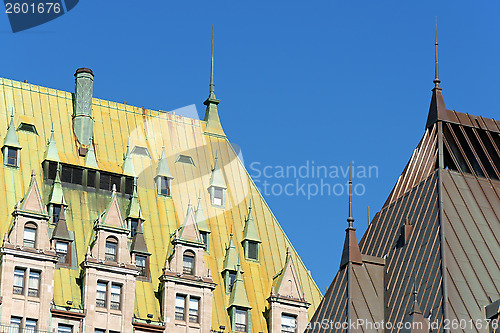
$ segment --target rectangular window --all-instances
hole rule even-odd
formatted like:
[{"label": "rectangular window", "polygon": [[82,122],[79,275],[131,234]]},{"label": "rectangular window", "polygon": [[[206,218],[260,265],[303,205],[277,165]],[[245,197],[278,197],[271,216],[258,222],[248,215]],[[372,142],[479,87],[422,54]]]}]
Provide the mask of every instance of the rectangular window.
[{"label": "rectangular window", "polygon": [[117,248],[117,244],[113,239],[109,239],[106,241],[105,256],[105,260],[112,261],[116,261]]},{"label": "rectangular window", "polygon": [[194,254],[193,254],[189,252],[183,254],[183,273],[193,275],[194,273]]},{"label": "rectangular window", "polygon": [[58,324],[58,333],[72,333],[73,331],[73,326],[61,324]]},{"label": "rectangular window", "polygon": [[106,299],[107,287],[107,283],[103,282],[99,282],[97,283],[96,294],[96,306],[99,307],[106,307]]},{"label": "rectangular window", "polygon": [[259,243],[257,242],[251,241],[247,241],[247,245],[248,251],[247,257],[250,259],[257,260],[259,259],[258,250]]},{"label": "rectangular window", "polygon": [[240,332],[247,332],[247,310],[241,309],[235,309],[235,331]]},{"label": "rectangular window", "polygon": [[52,223],[56,225],[59,220],[59,218],[61,210],[61,205],[55,204],[53,204],[52,219]]},{"label": "rectangular window", "polygon": [[20,333],[21,331],[21,324],[22,318],[12,316],[10,322],[10,324],[11,328],[10,333]]},{"label": "rectangular window", "polygon": [[58,241],[56,244],[56,252],[58,256],[59,260],[58,262],[62,264],[67,264],[68,262],[68,245],[70,245],[66,242]]},{"label": "rectangular window", "polygon": [[141,276],[147,276],[146,267],[146,265],[147,257],[143,255],[138,255],[136,253],[135,257],[135,260],[136,266],[140,273],[138,274]]},{"label": "rectangular window", "polygon": [[296,317],[294,316],[283,314],[282,313],[281,320],[281,332],[284,333],[292,333],[296,332]]},{"label": "rectangular window", "polygon": [[101,172],[100,177],[100,182],[99,187],[100,189],[109,190],[111,189],[110,182],[111,184],[111,175],[103,172]]},{"label": "rectangular window", "polygon": [[96,179],[96,171],[92,170],[88,170],[87,175],[87,186],[90,187],[96,187],[95,183]]},{"label": "rectangular window", "polygon": [[204,250],[209,251],[208,244],[208,234],[209,233],[205,232],[200,231],[200,234],[202,238],[204,245],[205,243],[206,249]]},{"label": "rectangular window", "polygon": [[161,195],[170,196],[170,179],[169,179],[166,177],[160,177],[160,193]]},{"label": "rectangular window", "polygon": [[64,165],[62,166],[61,177],[61,182],[64,182],[71,183],[72,177],[72,168],[69,166]]},{"label": "rectangular window", "polygon": [[232,286],[233,287],[236,276],[236,273],[234,272],[229,272],[229,292],[233,291],[232,290]]},{"label": "rectangular window", "polygon": [[58,166],[58,163],[56,162],[49,161],[48,164],[48,179],[53,180],[55,179]]},{"label": "rectangular window", "polygon": [[219,188],[214,188],[214,192],[213,203],[215,205],[222,206],[223,204],[223,189]]},{"label": "rectangular window", "polygon": [[175,311],[175,319],[184,321],[185,319],[185,305],[186,297],[183,295],[178,295],[176,296]]},{"label": "rectangular window", "polygon": [[121,285],[113,284],[111,286],[111,295],[110,308],[114,310],[120,310],[121,290]]},{"label": "rectangular window", "polygon": [[14,275],[13,288],[13,292],[14,294],[23,295],[24,293],[24,287],[25,273],[25,269],[19,268],[15,268]]},{"label": "rectangular window", "polygon": [[111,184],[109,190],[112,190],[114,184],[115,186],[116,184],[116,191],[119,192],[120,192],[121,184],[121,176],[119,176],[111,175]]},{"label": "rectangular window", "polygon": [[36,271],[31,271],[30,270],[29,275],[28,295],[28,296],[37,297],[39,296],[40,278],[40,272]]},{"label": "rectangular window", "polygon": [[35,246],[36,233],[36,229],[31,227],[25,226],[24,230],[24,234],[23,245],[25,247],[34,248]]},{"label": "rectangular window", "polygon": [[37,320],[33,319],[26,319],[25,326],[25,333],[35,333],[37,328]]},{"label": "rectangular window", "polygon": [[7,147],[7,154],[6,165],[10,166],[17,167],[17,153],[18,153],[17,149],[13,148]]},{"label": "rectangular window", "polygon": [[134,178],[130,177],[125,177],[125,193],[128,194],[132,195],[133,194],[134,182],[135,181]]},{"label": "rectangular window", "polygon": [[189,322],[194,323],[198,323],[199,321],[199,298],[191,297],[189,300]]},{"label": "rectangular window", "polygon": [[104,329],[100,329],[96,328],[95,330],[94,328],[94,333],[105,333],[105,330]]},{"label": "rectangular window", "polygon": [[135,218],[131,218],[130,220],[131,230],[131,237],[134,237],[136,233],[139,222],[139,219]]}]

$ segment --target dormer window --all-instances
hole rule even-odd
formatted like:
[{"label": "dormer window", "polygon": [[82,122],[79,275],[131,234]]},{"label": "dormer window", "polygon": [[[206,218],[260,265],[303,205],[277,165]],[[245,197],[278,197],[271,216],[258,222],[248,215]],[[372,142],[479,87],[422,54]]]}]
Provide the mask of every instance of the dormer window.
[{"label": "dormer window", "polygon": [[23,242],[23,246],[26,247],[31,248],[35,248],[36,238],[37,227],[36,224],[32,223],[26,223],[24,229]]},{"label": "dormer window", "polygon": [[159,187],[159,194],[166,196],[170,196],[171,194],[171,179],[170,179],[166,177],[162,176],[158,178],[160,182]]},{"label": "dormer window", "polygon": [[223,204],[223,189],[221,188],[214,188],[213,202],[213,205],[222,206]]},{"label": "dormer window", "polygon": [[234,331],[239,332],[247,332],[248,330],[248,313],[247,309],[241,308],[236,308],[234,314],[235,314],[234,323]]},{"label": "dormer window", "polygon": [[5,155],[5,165],[8,166],[14,167],[18,167],[18,155],[19,149],[11,147],[6,147],[5,150],[6,154]]},{"label": "dormer window", "polygon": [[140,219],[136,218],[129,218],[130,222],[131,237],[133,238],[136,234],[139,222],[140,222]]},{"label": "dormer window", "polygon": [[296,331],[297,323],[296,316],[294,316],[282,313],[281,318],[281,332],[284,333],[295,333]]},{"label": "dormer window", "polygon": [[195,254],[191,251],[185,251],[183,255],[183,273],[185,274],[194,275],[194,264]]},{"label": "dormer window", "polygon": [[58,204],[53,204],[52,207],[52,223],[56,225],[59,220],[60,212],[61,214],[62,205]]},{"label": "dormer window", "polygon": [[113,261],[116,262],[117,260],[117,254],[118,242],[116,238],[112,237],[108,237],[106,240],[105,255],[105,260],[109,261]]},{"label": "dormer window", "polygon": [[149,275],[148,265],[149,263],[148,257],[149,256],[136,254],[135,257],[135,264],[139,272],[139,276],[146,277],[150,276]]},{"label": "dormer window", "polygon": [[200,234],[202,238],[203,242],[205,245],[205,249],[208,253],[209,249],[209,233],[205,231],[201,231],[200,229]]},{"label": "dormer window", "polygon": [[56,244],[56,253],[59,259],[58,262],[60,264],[69,264],[69,257],[70,259],[69,252],[69,243],[67,242],[61,241],[57,241]]}]

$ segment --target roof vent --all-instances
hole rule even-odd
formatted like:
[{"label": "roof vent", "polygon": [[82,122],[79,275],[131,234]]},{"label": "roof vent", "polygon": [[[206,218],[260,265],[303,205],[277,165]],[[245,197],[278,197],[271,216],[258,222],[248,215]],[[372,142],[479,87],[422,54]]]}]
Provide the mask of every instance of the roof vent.
[{"label": "roof vent", "polygon": [[132,154],[145,156],[150,157],[150,155],[148,149],[144,147],[139,146],[135,146],[133,150],[132,149]]},{"label": "roof vent", "polygon": [[23,122],[21,122],[17,129],[17,131],[22,131],[32,133],[38,135],[35,125]]},{"label": "roof vent", "polygon": [[179,155],[176,161],[176,163],[178,162],[186,164],[190,164],[194,166],[195,166],[195,164],[192,158],[192,157],[185,155]]}]

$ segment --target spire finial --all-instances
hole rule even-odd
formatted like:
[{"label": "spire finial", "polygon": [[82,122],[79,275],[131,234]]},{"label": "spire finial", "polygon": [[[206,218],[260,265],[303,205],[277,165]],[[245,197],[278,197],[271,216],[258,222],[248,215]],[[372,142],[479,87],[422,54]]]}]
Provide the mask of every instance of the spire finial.
[{"label": "spire finial", "polygon": [[352,216],[352,163],[350,163],[349,168],[349,216],[347,220],[349,224],[349,228],[353,228],[353,225],[354,219]]},{"label": "spire finial", "polygon": [[435,84],[435,88],[439,88],[439,85],[441,81],[439,79],[438,60],[438,46],[437,31],[438,33],[437,26],[437,18],[436,16],[435,27],[435,78],[433,82]]},{"label": "spire finial", "polygon": [[210,93],[209,98],[211,98],[215,99],[214,88],[215,87],[214,82],[214,27],[212,23],[212,30],[211,49],[211,65],[210,84]]}]

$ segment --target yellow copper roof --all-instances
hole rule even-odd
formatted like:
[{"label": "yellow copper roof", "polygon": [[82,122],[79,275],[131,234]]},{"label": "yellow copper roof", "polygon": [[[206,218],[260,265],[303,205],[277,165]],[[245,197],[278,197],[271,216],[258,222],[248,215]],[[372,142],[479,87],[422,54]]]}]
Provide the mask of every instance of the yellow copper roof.
[{"label": "yellow copper roof", "polygon": [[[244,283],[251,307],[252,331],[267,332],[267,324],[262,314],[265,310],[273,281],[273,276],[283,268],[287,247],[294,249],[226,138],[203,134],[205,122],[159,111],[149,110],[94,98],[93,108],[95,153],[99,169],[121,174],[127,145],[146,147],[151,157],[132,154],[133,165],[138,178],[137,190],[144,220],[143,227],[144,237],[151,256],[150,266],[152,282],[136,281],[135,316],[146,319],[148,313],[154,314],[154,320],[160,320],[160,308],[155,293],[158,289],[159,277],[164,266],[171,235],[182,222],[190,199],[195,200],[201,191],[201,203],[210,232],[210,252],[204,257],[218,287],[214,290],[213,327],[230,326],[227,310],[229,299],[225,292],[221,274],[226,247],[233,226],[234,240],[242,266]],[[1,78],[0,79],[0,126],[0,138],[5,138],[11,112],[14,108],[14,121],[17,127],[22,117],[31,117],[39,135],[21,131],[17,133],[21,147],[20,169],[0,167],[0,208],[0,220],[10,222],[15,203],[23,197],[28,188],[32,169],[36,172],[45,204],[52,188],[43,182],[41,165],[53,125],[60,162],[84,166],[86,158],[78,156],[72,126],[73,101],[71,93]],[[67,205],[66,218],[69,232],[73,233],[77,248],[78,264],[82,262],[91,238],[93,221],[109,206],[111,196],[108,192],[98,191],[94,193],[62,186]],[[81,290],[77,282],[81,272],[77,269],[59,268],[55,273],[54,302],[58,305],[65,305],[67,300],[73,300],[73,306],[81,306]],[[245,220],[251,198],[255,224],[261,243],[260,263],[245,261],[241,244]],[[208,188],[216,154],[227,187],[225,211],[211,206]],[[153,182],[164,143],[168,162],[173,177],[172,198],[157,196]],[[296,252],[291,250],[297,266],[297,272],[307,299],[311,304],[309,315],[313,314],[321,299],[321,293]],[[179,154],[191,156],[195,165],[175,162]],[[126,213],[129,200],[120,196],[119,201],[122,214]],[[1,223],[0,231],[3,235],[7,230],[9,223]]]}]

